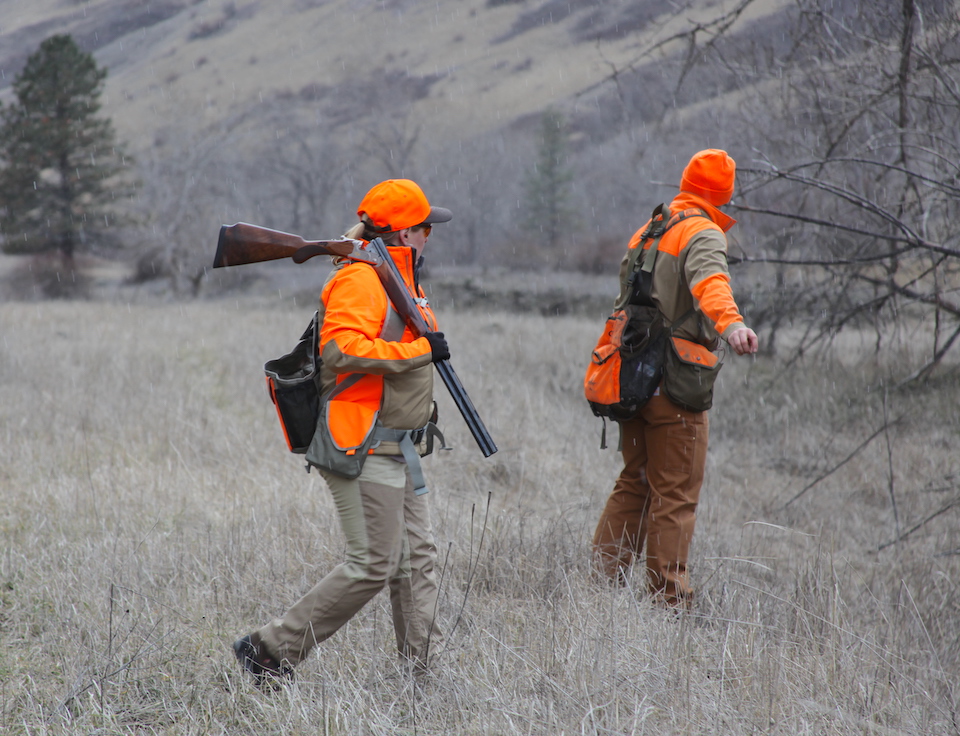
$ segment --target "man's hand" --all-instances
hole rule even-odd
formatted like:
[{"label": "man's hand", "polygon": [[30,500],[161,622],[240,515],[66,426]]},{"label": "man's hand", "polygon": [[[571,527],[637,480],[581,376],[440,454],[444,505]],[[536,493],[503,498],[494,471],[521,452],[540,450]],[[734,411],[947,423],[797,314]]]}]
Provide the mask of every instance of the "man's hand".
[{"label": "man's hand", "polygon": [[431,360],[435,363],[442,360],[446,360],[450,358],[449,348],[445,339],[443,332],[428,332],[423,335],[430,344],[432,355]]},{"label": "man's hand", "polygon": [[731,333],[728,339],[728,343],[738,355],[752,354],[757,352],[759,347],[759,341],[755,332],[751,329],[747,327],[741,327]]}]

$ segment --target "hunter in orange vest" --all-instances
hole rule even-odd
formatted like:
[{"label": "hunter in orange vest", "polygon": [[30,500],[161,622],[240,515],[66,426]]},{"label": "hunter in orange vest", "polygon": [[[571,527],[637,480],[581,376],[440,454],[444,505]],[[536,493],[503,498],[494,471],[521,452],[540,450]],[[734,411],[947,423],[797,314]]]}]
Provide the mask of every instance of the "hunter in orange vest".
[{"label": "hunter in orange vest", "polygon": [[359,222],[344,237],[365,240],[381,237],[432,332],[417,338],[396,314],[373,267],[356,261],[338,261],[321,292],[319,350],[322,358],[321,379],[324,396],[331,396],[317,432],[328,431],[332,452],[362,453],[363,461],[359,477],[348,478],[321,464],[317,465],[331,491],[346,539],[346,560],[335,567],[283,615],[233,643],[238,661],[261,685],[289,675],[317,644],[330,637],[382,589],[389,587],[398,650],[402,661],[419,671],[425,669],[444,640],[435,618],[437,606],[436,552],[424,487],[414,485],[413,478],[420,475],[417,449],[436,415],[433,397],[433,363],[450,357],[446,340],[418,282],[419,269],[433,224],[451,220],[450,210],[431,206],[420,187],[409,179],[393,179],[378,184],[369,191],[358,207]]},{"label": "hunter in orange vest", "polygon": [[[670,397],[662,384],[634,418],[620,422],[624,467],[601,514],[592,543],[596,568],[604,578],[622,584],[635,557],[646,551],[647,586],[658,601],[670,606],[689,607],[693,596],[687,565],[707,453],[708,429],[707,411],[692,411]],[[695,154],[682,172],[679,193],[670,204],[670,213],[698,214],[681,218],[661,238],[652,277],[651,297],[667,324],[677,323],[676,337],[712,350],[724,339],[738,355],[757,353],[759,344],[756,333],[746,326],[732,294],[726,260],[726,233],[736,222],[718,208],[731,200],[735,182],[735,161],[723,150],[709,149]],[[635,262],[630,251],[640,246],[647,223],[632,238],[621,269],[621,292],[616,305],[626,304],[630,297],[627,262]],[[685,319],[692,309],[695,318]]]}]

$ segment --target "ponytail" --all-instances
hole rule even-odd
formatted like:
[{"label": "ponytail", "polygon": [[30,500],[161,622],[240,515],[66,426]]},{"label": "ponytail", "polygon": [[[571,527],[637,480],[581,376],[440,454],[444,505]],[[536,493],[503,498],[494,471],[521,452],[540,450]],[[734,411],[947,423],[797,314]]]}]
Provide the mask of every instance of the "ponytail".
[{"label": "ponytail", "polygon": [[369,217],[365,213],[361,215],[361,221],[354,225],[345,232],[343,236],[346,239],[351,239],[355,240],[360,239],[369,241],[377,237],[381,238],[386,242],[391,242],[391,236],[394,236],[397,231],[385,232],[381,231],[375,227]]},{"label": "ponytail", "polygon": [[364,237],[366,228],[365,222],[359,222],[351,227],[344,233],[343,238],[355,240],[362,239],[368,239]]}]

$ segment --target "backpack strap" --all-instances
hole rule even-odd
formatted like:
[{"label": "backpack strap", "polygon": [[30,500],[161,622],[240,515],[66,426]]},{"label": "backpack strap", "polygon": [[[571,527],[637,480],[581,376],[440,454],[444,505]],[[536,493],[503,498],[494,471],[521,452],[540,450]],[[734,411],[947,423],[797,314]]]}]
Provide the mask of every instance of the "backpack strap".
[{"label": "backpack strap", "polygon": [[402,317],[388,298],[388,312],[380,336],[383,339],[390,342],[399,341],[402,337],[406,325]]},{"label": "backpack strap", "polygon": [[660,240],[666,232],[683,220],[692,217],[702,217],[710,219],[707,213],[699,208],[689,208],[672,215],[667,205],[661,204],[653,211],[650,225],[641,237],[641,241],[638,247],[642,248],[645,241],[651,238],[655,239],[642,258],[637,260],[640,264],[639,270],[650,273],[653,269]]},{"label": "backpack strap", "polygon": [[671,324],[669,328],[669,336],[673,336],[677,329],[688,319],[692,316],[696,314],[696,308],[691,308],[684,314]]},{"label": "backpack strap", "polygon": [[[652,299],[652,276],[657,256],[660,240],[673,226],[690,217],[703,217],[709,219],[708,213],[699,208],[688,208],[673,215],[666,204],[661,203],[653,210],[649,224],[643,233],[637,246],[642,252],[634,263],[633,270],[627,280],[629,298],[628,303],[637,304],[644,306],[655,306]],[[644,251],[644,244],[652,238],[653,242]]]}]

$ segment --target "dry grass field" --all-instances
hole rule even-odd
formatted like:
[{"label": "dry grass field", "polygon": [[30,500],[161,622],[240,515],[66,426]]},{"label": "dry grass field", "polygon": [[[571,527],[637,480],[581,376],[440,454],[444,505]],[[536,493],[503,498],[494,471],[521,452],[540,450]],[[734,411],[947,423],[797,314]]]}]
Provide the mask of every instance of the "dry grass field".
[{"label": "dry grass field", "polygon": [[[263,296],[182,303],[0,303],[0,732],[10,734],[960,734],[960,419],[960,387],[955,374],[918,390],[885,385],[886,366],[848,344],[784,374],[784,358],[728,359],[711,419],[711,451],[694,549],[694,579],[700,593],[694,613],[677,619],[648,605],[638,574],[624,590],[609,590],[589,578],[588,544],[597,515],[620,465],[615,450],[599,450],[600,426],[582,400],[581,377],[600,319],[441,311],[458,372],[501,449],[484,460],[439,385],[443,427],[456,450],[426,461],[443,572],[440,617],[453,646],[426,683],[411,684],[396,663],[387,596],[382,594],[299,668],[296,683],[272,695],[257,691],[240,673],[228,647],[234,638],[277,614],[342,557],[342,538],[324,483],[286,450],[263,386],[261,364],[289,348],[312,313],[312,305]],[[906,350],[885,359],[912,362]]]}]

